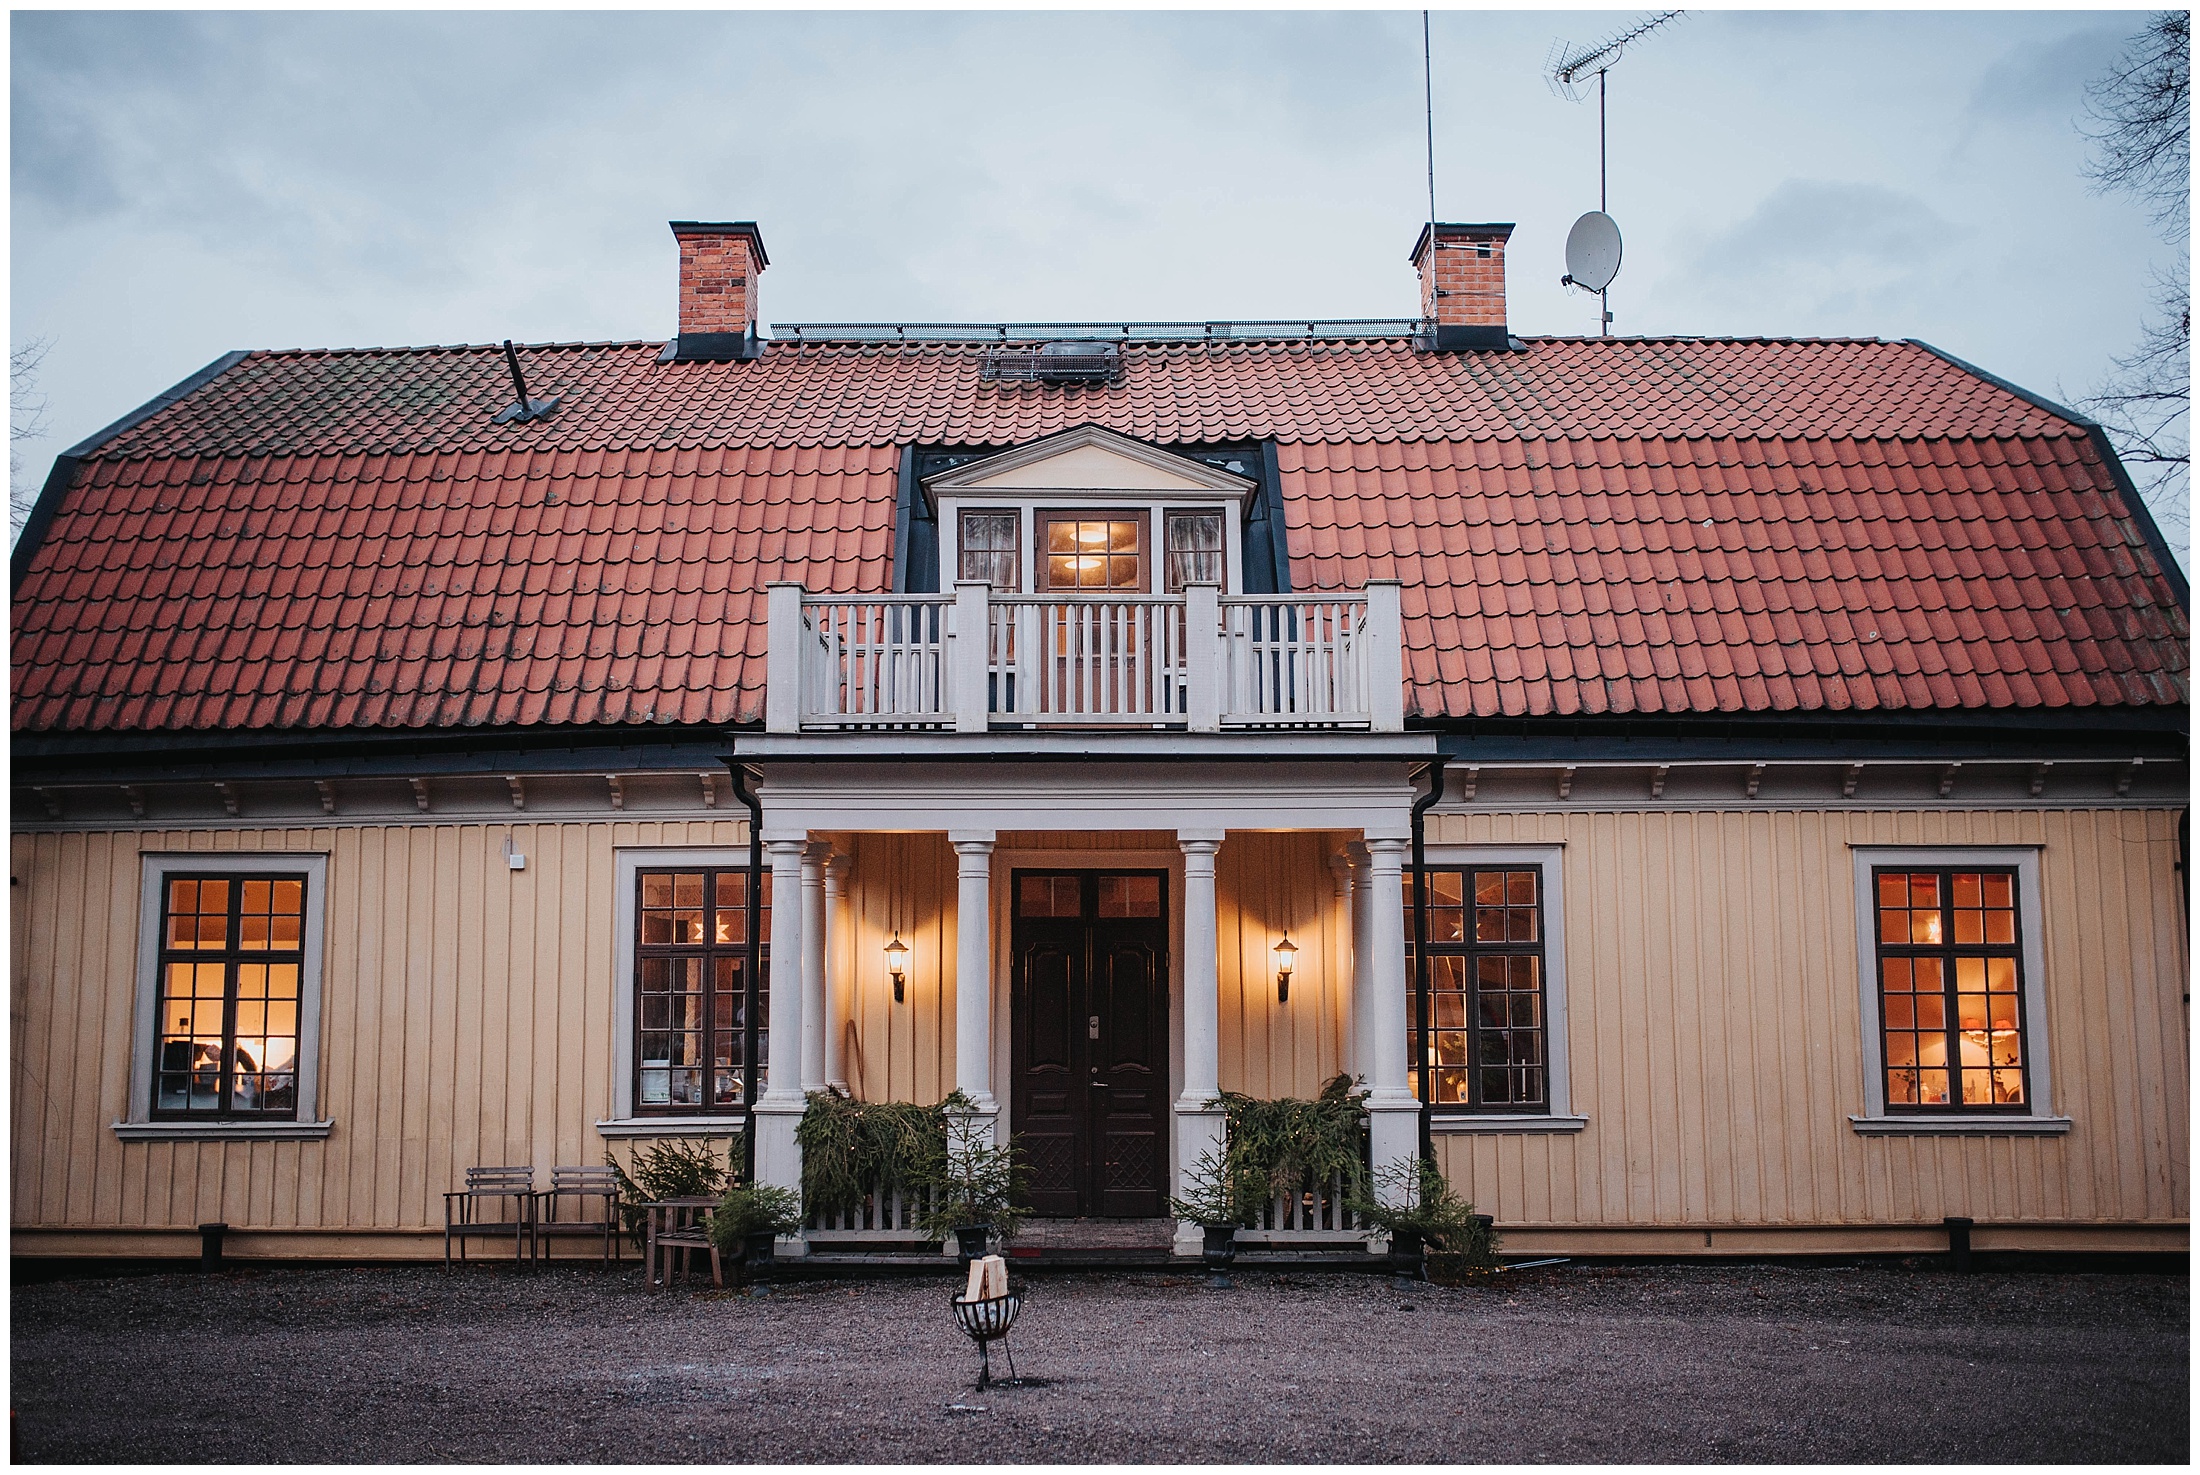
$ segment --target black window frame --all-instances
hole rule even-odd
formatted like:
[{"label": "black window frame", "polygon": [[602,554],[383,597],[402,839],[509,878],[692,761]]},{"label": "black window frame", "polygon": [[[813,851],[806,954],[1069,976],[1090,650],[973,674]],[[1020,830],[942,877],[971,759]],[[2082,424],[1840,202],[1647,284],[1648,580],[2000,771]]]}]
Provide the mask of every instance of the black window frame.
[{"label": "black window frame", "polygon": [[644,962],[652,958],[699,958],[702,983],[701,1073],[706,1087],[714,1070],[718,987],[716,962],[721,956],[733,959],[737,976],[746,978],[751,954],[748,938],[717,942],[706,919],[704,941],[697,943],[648,943],[646,918],[652,909],[644,906],[649,879],[700,873],[704,880],[703,911],[707,920],[716,915],[718,879],[727,874],[750,879],[749,866],[692,863],[638,866],[635,871],[632,996],[633,1032],[629,1065],[634,1117],[740,1116],[762,1096],[765,1045],[768,1038],[770,934],[773,898],[770,870],[763,871],[757,906],[749,908],[746,897],[728,909],[753,921],[759,935],[754,949],[755,977],[745,983],[746,1004],[736,999],[733,1061],[742,1074],[740,1098],[729,1103],[668,1101],[654,1104],[645,1099],[643,1080],[649,997],[644,991]]},{"label": "black window frame", "polygon": [[[314,904],[307,872],[194,870],[167,870],[160,874],[159,932],[155,968],[150,1118],[157,1121],[298,1121],[304,1051],[309,1047],[304,1027],[306,1003],[306,937]],[[289,964],[296,969],[289,1107],[239,1108],[234,1104],[238,1042],[239,968],[247,964]],[[177,1072],[164,1069],[171,964],[203,965],[212,963],[224,967],[221,1043],[216,1107],[208,1108],[163,1106],[162,1079]],[[244,948],[241,937],[244,890],[250,882],[299,884],[299,936],[296,948]],[[173,906],[177,883],[226,883],[225,937],[220,949],[174,947]],[[194,1059],[188,1073],[196,1075],[200,1067]]]},{"label": "black window frame", "polygon": [[[1869,904],[1872,920],[1874,974],[1871,980],[1878,1003],[1878,1048],[1882,1110],[1889,1116],[2032,1115],[2036,1088],[2032,1066],[2026,993],[2024,888],[2019,868],[2009,864],[1893,864],[1871,867]],[[2022,1099],[2014,1102],[1969,1103],[1962,1100],[1960,1004],[1957,962],[1958,957],[2007,958],[2013,964],[2016,1027]],[[1942,962],[1943,1031],[1946,1037],[1949,1100],[1937,1103],[1895,1101],[1890,1085],[1896,1066],[1888,1059],[1888,995],[1885,964],[1891,958],[1932,958]],[[1891,875],[1936,875],[1942,942],[1888,942],[1882,934],[1881,877]],[[2006,876],[2010,889],[2011,939],[2008,943],[1955,942],[1953,878],[1959,874]],[[1904,1027],[1904,1033],[1917,1033],[1915,1025]],[[1998,1068],[1992,1064],[1989,1044],[1988,1072]],[[1904,914],[1918,910],[1905,904]]]},{"label": "black window frame", "polygon": [[[1543,861],[1463,861],[1404,868],[1405,945],[1409,987],[1415,988],[1422,975],[1416,953],[1414,913],[1423,882],[1439,874],[1458,874],[1461,879],[1461,940],[1428,940],[1427,957],[1432,964],[1439,957],[1461,957],[1465,1015],[1467,1100],[1438,1101],[1436,1084],[1438,1024],[1435,1015],[1438,992],[1432,967],[1424,1000],[1417,999],[1407,1023],[1409,1082],[1428,1110],[1441,1114],[1545,1116],[1553,1114],[1552,1037],[1549,990],[1549,889]],[[1531,1027],[1539,1041],[1539,1059],[1529,1064],[1540,1074],[1541,1095],[1538,1101],[1487,1101],[1483,1085],[1482,1039],[1486,1027],[1480,1017],[1477,963],[1483,957],[1532,956],[1536,961],[1536,1023]],[[1515,874],[1526,872],[1535,875],[1535,939],[1482,942],[1476,941],[1474,876],[1478,873]],[[1516,1071],[1522,1064],[1511,1059],[1488,1067]],[[1431,920],[1437,912],[1432,886],[1427,892]],[[1524,1027],[1504,1025],[1508,1036]]]}]

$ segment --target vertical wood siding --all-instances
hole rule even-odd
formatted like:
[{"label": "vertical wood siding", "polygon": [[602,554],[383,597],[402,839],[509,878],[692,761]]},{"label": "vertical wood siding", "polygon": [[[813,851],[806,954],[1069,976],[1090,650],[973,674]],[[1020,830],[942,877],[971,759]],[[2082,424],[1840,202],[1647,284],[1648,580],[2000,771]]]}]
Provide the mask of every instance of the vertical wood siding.
[{"label": "vertical wood siding", "polygon": [[[1581,1134],[1440,1137],[1446,1168],[1481,1208],[1508,1224],[1741,1225],[1920,1223],[1959,1213],[1985,1221],[2177,1223],[2188,1215],[2184,922],[2174,869],[2174,811],[1597,811],[1433,815],[1431,843],[1564,843],[1573,1103],[1591,1122]],[[21,834],[12,840],[13,1223],[19,1228],[166,1228],[217,1219],[249,1228],[416,1229],[440,1224],[441,1194],[474,1163],[601,1161],[595,1122],[612,1111],[615,846],[745,847],[740,819]],[[2039,844],[2045,945],[2055,1107],[2076,1122],[2067,1138],[1858,1138],[1846,1121],[1863,1100],[1851,844]],[[323,1142],[120,1143],[108,1124],[127,1115],[142,853],[236,850],[328,854],[321,1105],[337,1129]],[[1327,861],[1343,836],[1231,833],[1218,855],[1222,1085],[1259,1096],[1308,1095],[1347,1063],[1349,931]],[[854,984],[843,1054],[851,1086],[870,1099],[934,1100],[953,1084],[954,854],[941,835],[851,835],[841,957]],[[1172,836],[1043,836],[1023,842],[1066,849],[1169,848]],[[908,1002],[893,1005],[881,949],[896,924],[911,949]],[[1301,950],[1290,1002],[1276,1004],[1271,948],[1286,926]],[[530,858],[524,873],[505,868],[505,838]]]},{"label": "vertical wood siding", "polygon": [[[593,1124],[611,1113],[614,950],[613,849],[623,845],[745,847],[744,821],[716,820],[581,823],[431,824],[252,830],[31,834],[13,836],[13,1224],[18,1227],[177,1227],[215,1220],[250,1228],[413,1229],[441,1225],[441,1194],[476,1163],[601,1163],[605,1147]],[[329,856],[321,1041],[321,1111],[337,1123],[328,1139],[298,1142],[119,1142],[109,1125],[128,1114],[142,852],[315,852]],[[502,858],[505,839],[529,857],[526,871],[511,872]]]},{"label": "vertical wood siding", "polygon": [[[1933,1223],[1950,1214],[1999,1223],[2182,1223],[2189,1214],[2184,916],[2178,888],[2173,810],[1507,812],[1432,815],[1431,843],[1564,842],[1567,915],[1564,919],[1574,1108],[1591,1119],[1581,1134],[1442,1136],[1444,1169],[1481,1210],[1515,1225],[1767,1225]],[[1847,1120],[1864,1109],[1852,845],[2040,845],[2043,916],[2022,918],[2044,938],[2054,1110],[2075,1122],[2067,1137],[1859,1137]]]}]

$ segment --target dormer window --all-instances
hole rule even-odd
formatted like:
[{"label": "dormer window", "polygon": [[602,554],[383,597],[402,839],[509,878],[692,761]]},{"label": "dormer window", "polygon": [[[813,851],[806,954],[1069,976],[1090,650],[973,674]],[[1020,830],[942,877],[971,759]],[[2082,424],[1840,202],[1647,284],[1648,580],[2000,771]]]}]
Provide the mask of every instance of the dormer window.
[{"label": "dormer window", "polygon": [[1133,513],[1111,516],[1082,512],[1050,512],[1043,514],[1045,541],[1044,587],[1050,590],[1136,592],[1145,588],[1142,518]]},{"label": "dormer window", "polygon": [[1191,511],[1166,513],[1166,592],[1177,593],[1190,583],[1225,584],[1225,561],[1221,512]]},{"label": "dormer window", "polygon": [[1179,594],[1190,584],[1209,583],[1235,594],[1243,589],[1243,520],[1257,482],[1209,463],[1093,427],[1083,427],[925,477],[942,529],[952,529],[955,579],[984,582],[1003,592],[1094,597],[1149,593]]},{"label": "dormer window", "polygon": [[1020,585],[1019,532],[1020,515],[1015,511],[974,510],[962,512],[957,578],[964,580],[983,580],[1000,590],[1015,591]]}]

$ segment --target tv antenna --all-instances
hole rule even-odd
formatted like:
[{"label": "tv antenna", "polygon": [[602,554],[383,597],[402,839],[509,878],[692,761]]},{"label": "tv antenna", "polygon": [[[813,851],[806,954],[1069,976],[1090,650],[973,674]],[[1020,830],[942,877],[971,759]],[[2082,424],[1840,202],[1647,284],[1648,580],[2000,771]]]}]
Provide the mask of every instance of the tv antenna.
[{"label": "tv antenna", "polygon": [[1597,211],[1582,215],[1569,233],[1567,245],[1568,274],[1561,279],[1561,286],[1580,286],[1598,294],[1600,301],[1600,332],[1608,337],[1612,318],[1607,291],[1618,270],[1621,252],[1618,228],[1608,213],[1608,185],[1606,107],[1607,74],[1632,43],[1684,15],[1683,11],[1660,12],[1609,38],[1578,47],[1562,40],[1554,41],[1547,60],[1547,81],[1556,95],[1577,103],[1587,97],[1589,79],[1594,76],[1599,107],[1599,205]]}]

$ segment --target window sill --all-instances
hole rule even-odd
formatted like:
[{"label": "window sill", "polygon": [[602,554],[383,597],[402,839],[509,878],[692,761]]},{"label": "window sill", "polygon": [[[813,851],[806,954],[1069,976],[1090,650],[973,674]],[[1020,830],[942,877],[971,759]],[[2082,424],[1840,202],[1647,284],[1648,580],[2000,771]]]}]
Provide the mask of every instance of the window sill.
[{"label": "window sill", "polygon": [[1892,1116],[1868,1117],[1850,1116],[1849,1121],[1856,1134],[1872,1136],[2015,1135],[2039,1136],[2068,1134],[2073,1124],[2071,1118],[1974,1114],[1931,1117],[1910,1117]]},{"label": "window sill", "polygon": [[594,1124],[600,1136],[607,1139],[645,1138],[650,1137],[735,1135],[744,1128],[744,1115],[713,1115],[709,1116],[656,1116],[599,1120]]},{"label": "window sill", "polygon": [[1589,1119],[1583,1116],[1556,1114],[1460,1114],[1432,1116],[1430,1126],[1432,1133],[1540,1134],[1571,1133],[1585,1130]]},{"label": "window sill", "polygon": [[259,1121],[165,1121],[112,1123],[112,1129],[121,1141],[315,1140],[328,1138],[333,1128],[333,1120],[301,1122]]}]

